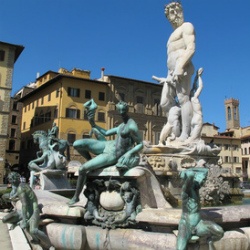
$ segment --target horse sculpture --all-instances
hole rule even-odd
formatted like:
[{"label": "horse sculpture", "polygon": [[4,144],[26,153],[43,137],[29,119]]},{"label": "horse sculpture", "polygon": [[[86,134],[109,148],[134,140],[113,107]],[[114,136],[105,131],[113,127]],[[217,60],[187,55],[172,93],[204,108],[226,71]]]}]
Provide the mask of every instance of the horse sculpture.
[{"label": "horse sculpture", "polygon": [[[41,147],[43,147],[43,145],[49,145],[51,142],[51,137],[50,139],[46,131],[40,130],[39,131],[35,131],[32,135],[33,137],[34,143],[39,144],[39,149],[41,150]],[[55,141],[56,147],[60,154],[68,158],[67,159],[69,162],[70,160],[70,146],[68,141],[63,139],[52,139],[52,141]],[[39,151],[38,153],[37,151],[37,156],[38,158],[40,153],[41,155],[41,151]],[[67,156],[65,155],[65,151],[67,151]]]},{"label": "horse sculpture", "polygon": [[[46,132],[42,130],[38,130],[40,131],[37,131],[32,134],[34,142],[35,143],[39,144],[39,150],[40,150],[37,154],[37,158],[29,162],[28,167],[29,168],[31,172],[30,181],[30,185],[32,188],[34,181],[34,173],[37,172],[47,169],[54,170],[52,169],[59,170],[65,170],[66,168],[66,158],[64,154],[64,152],[69,145],[67,141],[65,140],[58,140],[54,143],[51,146],[50,141]],[[68,157],[69,159],[69,153],[68,155],[67,153]]]}]

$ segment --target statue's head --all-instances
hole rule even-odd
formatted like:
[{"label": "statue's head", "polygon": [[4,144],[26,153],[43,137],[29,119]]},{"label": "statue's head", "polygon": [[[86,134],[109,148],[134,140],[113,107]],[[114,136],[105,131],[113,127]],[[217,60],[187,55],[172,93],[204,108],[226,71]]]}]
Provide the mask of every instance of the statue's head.
[{"label": "statue's head", "polygon": [[176,28],[183,24],[184,21],[183,10],[181,3],[177,1],[174,1],[166,5],[165,6],[165,14],[168,19],[173,27],[174,28]]},{"label": "statue's head", "polygon": [[120,114],[124,114],[128,112],[128,104],[127,103],[123,101],[119,101],[116,105],[116,108],[119,113]]},{"label": "statue's head", "polygon": [[11,172],[8,176],[8,179],[11,184],[18,183],[16,184],[20,183],[20,179],[21,177],[19,173],[15,172]]}]

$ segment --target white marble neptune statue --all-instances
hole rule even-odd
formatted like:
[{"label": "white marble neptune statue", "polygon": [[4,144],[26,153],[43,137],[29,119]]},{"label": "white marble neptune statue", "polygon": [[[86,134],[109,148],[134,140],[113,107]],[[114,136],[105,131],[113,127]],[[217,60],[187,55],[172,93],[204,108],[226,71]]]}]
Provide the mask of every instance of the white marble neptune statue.
[{"label": "white marble neptune statue", "polygon": [[191,122],[193,114],[191,100],[190,101],[191,79],[194,72],[194,67],[191,60],[195,52],[195,31],[193,25],[188,22],[184,22],[183,11],[181,4],[178,2],[172,2],[165,6],[165,14],[172,26],[174,30],[170,36],[167,45],[167,63],[168,73],[166,78],[161,78],[153,76],[153,78],[163,85],[160,104],[163,110],[168,113],[171,108],[176,104],[176,97],[181,109],[181,133],[177,140],[184,141],[190,136],[191,130]]}]

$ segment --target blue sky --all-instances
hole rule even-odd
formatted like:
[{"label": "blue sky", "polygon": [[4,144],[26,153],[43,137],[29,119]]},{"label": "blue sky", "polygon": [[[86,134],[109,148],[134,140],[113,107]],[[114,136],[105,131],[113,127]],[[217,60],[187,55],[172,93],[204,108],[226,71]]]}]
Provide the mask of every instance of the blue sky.
[{"label": "blue sky", "polygon": [[[25,49],[15,64],[13,80],[13,94],[27,83],[34,82],[38,71],[41,75],[49,70],[57,71],[61,67],[69,69],[78,68],[91,70],[91,79],[100,78],[100,68],[105,67],[105,74],[119,76],[153,82],[152,75],[161,76],[166,76],[166,42],[173,29],[164,15],[164,5],[169,1],[157,0],[43,0],[0,0],[0,41],[16,44],[23,45]],[[185,20],[193,23],[196,31],[196,51],[193,61],[196,68],[203,67],[204,71],[203,75],[204,89],[200,96],[203,109],[204,122],[215,123],[221,131],[225,130],[225,122],[224,99],[232,97],[240,100],[240,118],[242,127],[250,125],[249,98],[250,82],[249,78],[250,66],[250,0],[182,0]]]}]

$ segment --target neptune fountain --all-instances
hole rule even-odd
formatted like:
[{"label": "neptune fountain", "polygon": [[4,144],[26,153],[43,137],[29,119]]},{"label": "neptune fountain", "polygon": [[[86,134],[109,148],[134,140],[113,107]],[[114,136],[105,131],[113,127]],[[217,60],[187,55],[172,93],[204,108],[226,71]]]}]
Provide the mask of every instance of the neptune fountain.
[{"label": "neptune fountain", "polygon": [[[169,249],[236,250],[250,249],[249,206],[245,205],[239,206],[201,207],[200,201],[210,195],[205,191],[215,184],[215,180],[219,179],[218,185],[230,189],[226,182],[212,174],[221,168],[218,164],[220,148],[213,144],[206,144],[201,138],[201,132],[203,120],[202,107],[199,97],[203,89],[203,83],[202,78],[203,68],[198,68],[191,87],[192,78],[195,71],[192,61],[195,51],[195,31],[192,24],[184,21],[182,5],[178,2],[172,2],[165,6],[165,15],[173,27],[173,31],[167,43],[167,77],[152,77],[163,85],[160,105],[166,116],[166,123],[162,129],[158,145],[143,142],[140,136],[136,122],[129,115],[128,108],[126,102],[120,101],[116,104],[116,109],[122,118],[122,123],[117,127],[106,130],[98,126],[94,119],[97,106],[93,99],[84,104],[89,122],[92,128],[90,133],[97,137],[74,141],[73,147],[87,160],[80,165],[77,186],[71,199],[55,193],[50,187],[38,190],[28,191],[40,207],[40,215],[36,217],[37,224],[35,228],[36,233],[43,236],[40,240],[40,244],[52,249],[84,250],[126,250],[145,249],[149,250],[160,249]],[[39,160],[35,159],[29,165],[30,170],[37,174],[44,171],[40,164],[51,171],[65,171],[65,155],[59,151],[57,138],[53,137],[41,147],[42,155]],[[22,223],[27,237],[31,239],[27,221],[15,220],[15,224]],[[181,208],[176,206],[176,183],[178,183]],[[17,211],[21,211],[26,204],[20,200],[16,203]],[[54,166],[48,166],[47,156],[53,154]],[[106,136],[117,135],[114,140],[106,140]],[[37,246],[30,241],[33,248]]]}]

